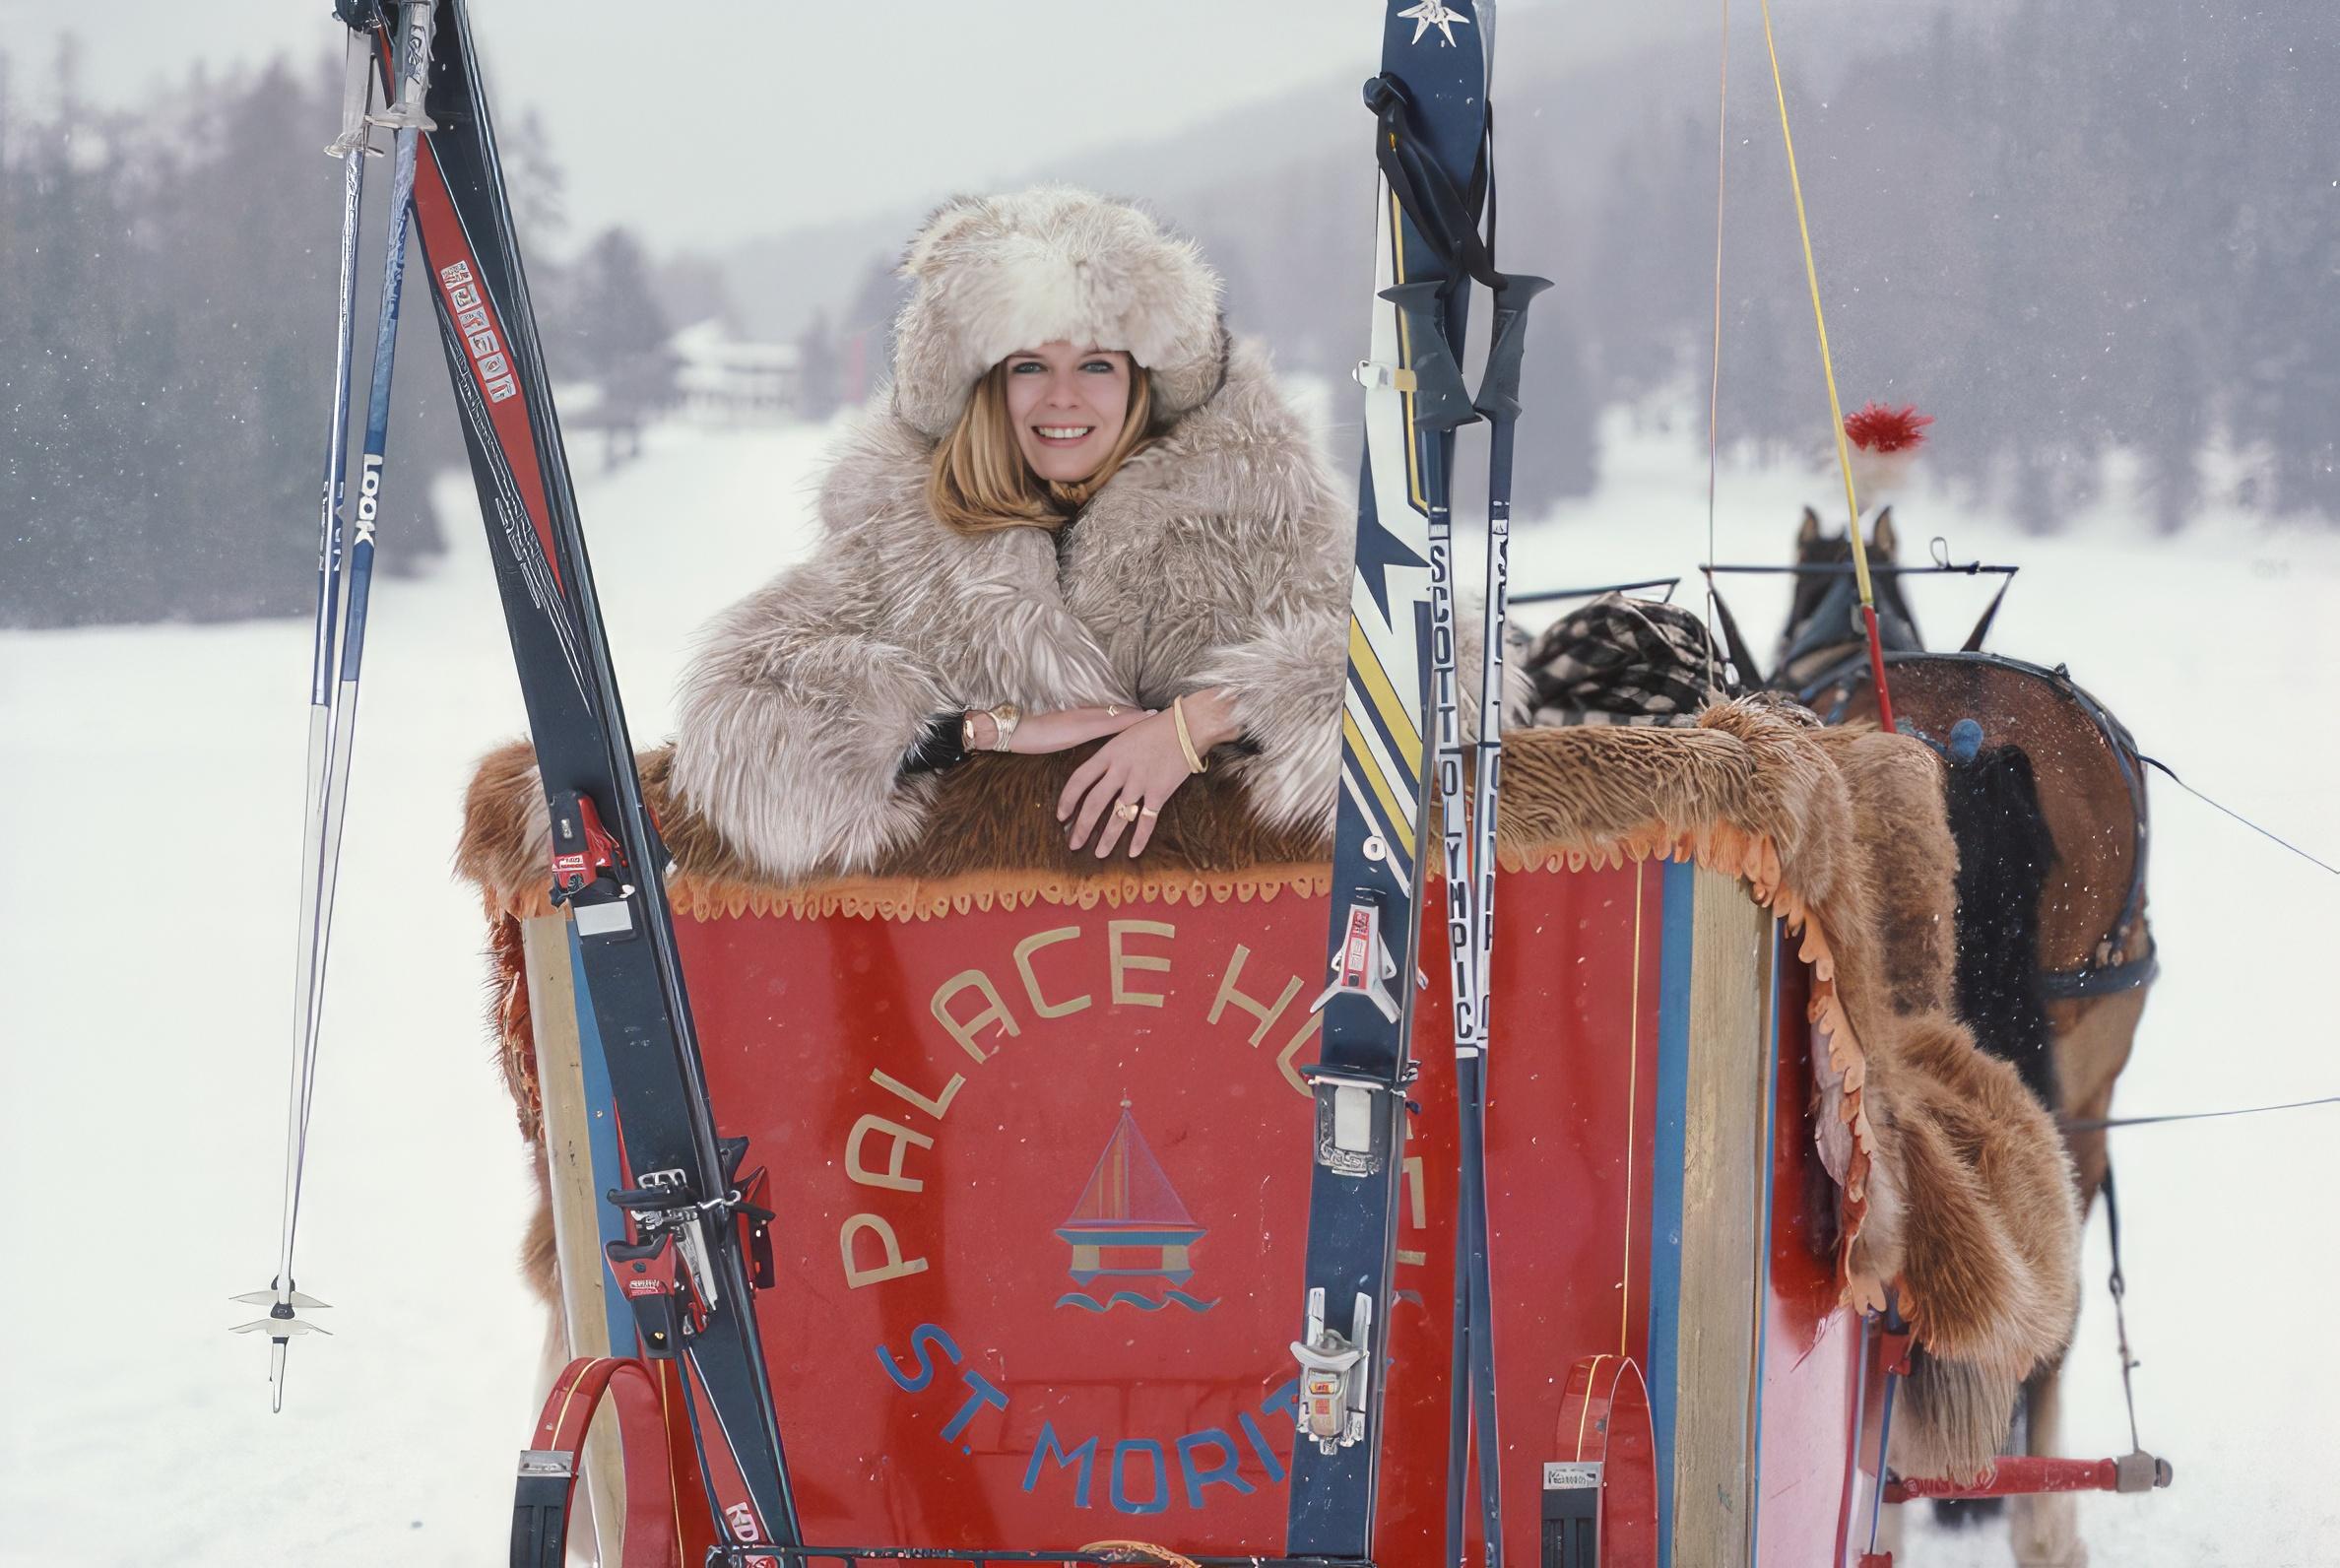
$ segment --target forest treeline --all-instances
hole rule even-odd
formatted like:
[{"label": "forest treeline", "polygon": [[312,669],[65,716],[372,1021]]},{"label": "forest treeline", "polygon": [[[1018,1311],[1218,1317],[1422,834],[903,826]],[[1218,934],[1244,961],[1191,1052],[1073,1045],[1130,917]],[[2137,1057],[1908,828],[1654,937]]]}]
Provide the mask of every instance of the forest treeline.
[{"label": "forest treeline", "polygon": [[[72,44],[26,93],[24,63],[0,58],[0,626],[308,615],[312,612],[338,281],[342,169],[321,151],[339,123],[338,69],[325,59],[211,81],[200,75],[138,112],[99,109],[79,97]],[[507,137],[506,158],[521,221],[538,243],[528,260],[555,379],[597,380],[665,339],[672,298],[653,287],[646,247],[621,229],[567,245],[559,174],[537,125],[523,116]],[[401,317],[378,562],[385,573],[408,573],[444,548],[427,497],[431,477],[465,463],[433,312],[412,267]],[[390,161],[368,165],[352,425],[361,430],[376,314]]]},{"label": "forest treeline", "polygon": [[[2131,0],[2113,12],[2024,0],[1982,20],[1938,12],[1892,45],[1788,82],[1840,381],[1849,401],[1916,402],[1934,415],[1933,470],[2044,530],[2093,496],[2110,450],[2143,458],[2145,528],[2177,526],[2200,500],[2202,454],[2215,444],[2254,454],[2244,499],[2269,512],[2340,514],[2340,7],[2286,6],[2209,14],[2185,0]],[[336,72],[327,60],[204,81],[134,111],[98,110],[77,98],[70,50],[25,92],[26,61],[0,65],[0,625],[306,614],[311,598],[335,284],[339,174],[319,149],[337,122]],[[1501,103],[1502,256],[1558,283],[1535,310],[1519,479],[1522,515],[1597,481],[1593,425],[1603,406],[1649,398],[1704,400],[1712,343],[1718,128],[1712,98],[1559,76],[1508,88]],[[1364,266],[1355,142],[1194,171],[1189,189],[1144,192],[1199,235],[1226,275],[1236,325],[1268,336],[1283,366],[1339,377],[1355,359]],[[1826,411],[1770,84],[1742,37],[1729,107],[1721,435],[1804,457],[1824,449]],[[624,230],[568,232],[557,151],[523,114],[503,138],[536,298],[556,380],[619,382],[677,327],[727,310],[721,268]],[[434,329],[419,293],[403,324],[383,569],[406,570],[440,548],[424,498],[429,475],[463,461]],[[867,279],[855,306],[803,339],[808,369],[838,382],[810,405],[862,385],[894,292],[879,256],[830,258]],[[386,163],[374,165],[358,353],[369,343]]]},{"label": "forest treeline", "polygon": [[[1937,417],[1927,460],[1935,473],[2044,531],[2096,494],[2110,450],[2143,458],[2142,528],[2176,527],[2201,499],[2201,454],[2214,443],[2252,454],[2242,499],[2268,513],[2340,511],[2340,6],[2205,9],[2191,0],[2132,0],[2112,9],[2022,0],[1985,18],[1920,11],[1894,44],[1802,74],[1788,45],[1787,86],[1838,378],[1848,401],[1915,402]],[[1501,259],[1556,281],[1532,313],[1519,477],[1522,513],[1595,484],[1592,425],[1602,406],[1648,398],[1690,404],[1703,426],[1714,342],[1718,150],[1713,42],[1652,53],[1631,68],[1519,83],[1498,95]],[[1821,459],[1829,440],[1826,401],[1774,98],[1759,31],[1738,29],[1731,63],[1722,302],[1720,435],[1800,459]],[[1295,168],[1269,167],[1176,198],[1228,275],[1237,317],[1277,341],[1283,362],[1340,375],[1355,357],[1356,292],[1324,285],[1367,266],[1353,145]]]}]

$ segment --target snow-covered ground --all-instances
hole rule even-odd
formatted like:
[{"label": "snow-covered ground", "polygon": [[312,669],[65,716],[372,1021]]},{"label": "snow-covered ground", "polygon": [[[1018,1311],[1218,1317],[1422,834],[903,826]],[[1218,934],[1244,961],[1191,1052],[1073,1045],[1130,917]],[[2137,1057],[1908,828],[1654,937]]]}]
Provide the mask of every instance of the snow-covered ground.
[{"label": "snow-covered ground", "polygon": [[[0,1377],[0,1562],[12,1564],[488,1564],[504,1560],[513,1457],[530,1425],[541,1329],[511,1263],[527,1198],[524,1158],[482,1022],[478,909],[446,869],[470,763],[523,722],[468,480],[434,487],[456,548],[424,577],[377,586],[301,1253],[301,1286],[336,1304],[318,1317],[337,1337],[294,1344],[288,1410],[268,1413],[264,1343],[225,1333],[274,1268],[309,634],[301,624],[0,634],[0,820],[9,823],[8,875],[0,884],[0,1169],[19,1206]],[[2177,1462],[2178,1487],[2151,1498],[2082,1500],[2098,1562],[2271,1567],[2340,1562],[2340,1507],[2321,1478],[2340,1442],[2340,1362],[2319,1348],[2339,1278],[2326,1208],[2340,1161],[2340,1110],[2130,1131],[2117,1136],[2144,1441]],[[2191,783],[2333,859],[2340,809],[2340,536],[2278,532],[2215,511],[2178,539],[2147,539],[2111,502],[2046,541],[1919,489],[1899,504],[1906,549],[1946,533],[1957,555],[2023,562],[1992,645],[2072,670]],[[2324,998],[2340,884],[2157,780],[2152,909],[2166,964],[2117,1109],[2165,1112],[2308,1097],[2340,1089],[2340,1035]],[[636,737],[663,735],[692,626],[803,549],[820,431],[711,433],[663,427],[637,465],[580,484]],[[1599,493],[1519,530],[1514,580],[1524,590],[1688,570],[1706,552],[1703,449],[1616,422]],[[1796,470],[1726,471],[1716,542],[1724,559],[1782,559],[1802,501],[1826,502],[1834,478]],[[2108,1309],[2092,1293],[2072,1362],[2068,1446],[2099,1455],[2127,1447]],[[1961,635],[1989,586],[1961,579],[1919,585],[1918,616],[1939,642]],[[1973,1540],[1914,1532],[1905,1564],[2007,1562],[1996,1526]],[[1786,587],[1758,578],[1731,593],[1750,635],[1769,638]],[[2106,1272],[2100,1219],[2087,1273]]]}]

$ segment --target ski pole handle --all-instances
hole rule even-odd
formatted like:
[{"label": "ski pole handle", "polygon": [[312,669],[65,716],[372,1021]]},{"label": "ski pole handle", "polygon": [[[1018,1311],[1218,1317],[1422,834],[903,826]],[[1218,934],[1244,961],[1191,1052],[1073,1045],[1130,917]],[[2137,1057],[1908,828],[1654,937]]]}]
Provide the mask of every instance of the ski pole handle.
[{"label": "ski pole handle", "polygon": [[1534,296],[1552,287],[1551,281],[1535,276],[1506,274],[1493,292],[1493,309],[1488,356],[1479,393],[1474,403],[1475,411],[1492,424],[1515,423],[1522,409],[1519,397],[1523,373],[1527,310]]},{"label": "ski pole handle", "polygon": [[1414,425],[1422,429],[1445,433],[1474,421],[1478,415],[1472,404],[1459,364],[1445,337],[1442,316],[1451,285],[1427,281],[1400,285],[1380,292],[1379,296],[1397,306],[1404,320],[1410,362],[1397,376],[1410,376],[1411,387],[1398,379],[1398,390],[1412,392]]}]

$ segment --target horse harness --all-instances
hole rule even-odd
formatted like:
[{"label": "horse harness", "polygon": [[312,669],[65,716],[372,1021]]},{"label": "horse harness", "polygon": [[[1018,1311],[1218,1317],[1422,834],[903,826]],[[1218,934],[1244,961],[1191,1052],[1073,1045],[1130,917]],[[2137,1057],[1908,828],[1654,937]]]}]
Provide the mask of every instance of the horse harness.
[{"label": "horse harness", "polygon": [[[2095,947],[2096,957],[2071,969],[2042,971],[2043,994],[2048,1001],[2090,999],[2139,989],[2159,975],[2158,950],[2149,928],[2145,928],[2146,949],[2134,959],[2123,958],[2130,937],[2140,928],[2145,894],[2149,830],[2144,773],[2134,742],[2124,726],[2085,689],[2072,681],[2065,665],[2048,669],[1999,655],[1974,652],[1953,653],[1888,652],[1887,666],[1922,661],[1979,663],[2046,682],[2078,708],[2100,734],[2115,761],[2133,811],[2132,873],[2117,917]],[[1931,735],[1905,716],[1896,722],[1900,732],[1924,742],[1955,768],[1973,762],[1987,738],[1979,720],[1963,716],[1943,735]],[[1854,655],[1794,695],[1808,704],[1833,688],[1836,698],[1820,715],[1830,725],[1843,721],[1853,693],[1867,678],[1866,655]]]},{"label": "horse harness", "polygon": [[[1913,661],[1978,662],[2045,682],[2079,708],[2110,749],[2129,798],[2134,821],[2131,876],[2116,920],[2095,947],[2093,958],[2071,969],[2042,971],[2041,982],[2047,1000],[2085,1000],[2143,988],[2159,975],[2158,948],[2145,926],[2146,949],[2134,959],[2123,958],[2130,938],[2142,925],[2147,860],[2147,801],[2142,760],[2126,728],[2058,665],[2053,670],[1978,650],[2006,593],[2003,585],[1958,653],[1925,653],[1912,621],[1889,604],[1877,607],[1886,666]],[[1842,722],[1852,695],[1869,677],[1855,580],[1830,565],[1799,565],[1783,568],[1710,568],[1740,570],[1828,571],[1837,578],[1788,641],[1766,686],[1784,690],[1831,724]],[[1953,767],[1974,761],[1985,738],[1980,721],[1968,716],[1952,724],[1944,736],[1929,735],[1906,717],[1897,720],[1897,729],[1926,743]],[[1752,653],[1722,596],[1711,590],[1710,595],[1733,662],[1746,674],[1754,669]],[[1802,659],[1849,643],[1855,649],[1808,682],[1788,686],[1785,673]],[[1938,559],[1936,570],[1957,570]]]}]

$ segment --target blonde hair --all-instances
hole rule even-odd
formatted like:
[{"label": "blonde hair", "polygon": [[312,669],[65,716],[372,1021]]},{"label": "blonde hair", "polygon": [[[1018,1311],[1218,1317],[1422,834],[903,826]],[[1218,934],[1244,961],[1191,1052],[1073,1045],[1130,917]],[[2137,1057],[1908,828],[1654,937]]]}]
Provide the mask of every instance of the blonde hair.
[{"label": "blonde hair", "polygon": [[1033,526],[1053,531],[1070,521],[1127,460],[1146,445],[1151,415],[1150,376],[1132,359],[1128,410],[1120,433],[1095,472],[1077,483],[1044,481],[1026,462],[1007,407],[1008,361],[996,364],[978,381],[956,425],[936,450],[928,488],[929,508],[953,531],[972,535],[1010,527]]}]

